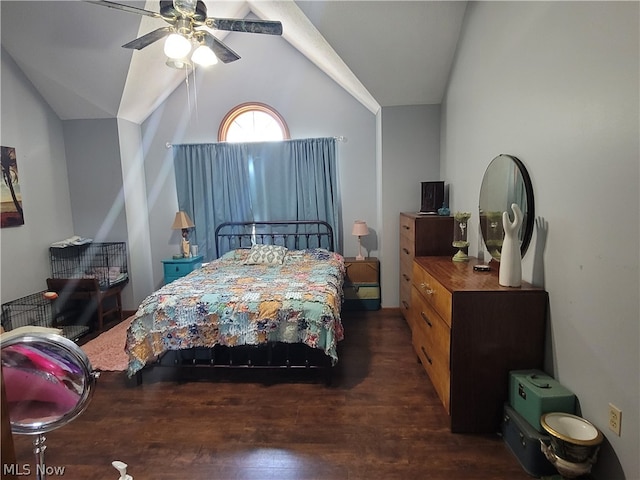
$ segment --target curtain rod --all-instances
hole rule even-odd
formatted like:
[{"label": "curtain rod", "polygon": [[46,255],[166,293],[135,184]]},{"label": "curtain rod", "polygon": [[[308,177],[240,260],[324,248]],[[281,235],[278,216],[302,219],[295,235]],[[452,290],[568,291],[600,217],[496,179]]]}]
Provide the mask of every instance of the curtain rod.
[{"label": "curtain rod", "polygon": [[[335,136],[331,138],[333,138],[338,141],[346,143],[348,140],[346,136]],[[165,145],[167,149],[173,148],[172,147],[175,145],[167,141]]]}]

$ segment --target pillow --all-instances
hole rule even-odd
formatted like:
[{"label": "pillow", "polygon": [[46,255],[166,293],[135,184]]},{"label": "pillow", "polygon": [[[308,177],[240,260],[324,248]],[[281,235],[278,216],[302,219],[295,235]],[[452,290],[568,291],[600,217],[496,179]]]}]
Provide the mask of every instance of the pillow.
[{"label": "pillow", "polygon": [[288,248],[282,246],[272,245],[254,244],[243,264],[282,264]]}]

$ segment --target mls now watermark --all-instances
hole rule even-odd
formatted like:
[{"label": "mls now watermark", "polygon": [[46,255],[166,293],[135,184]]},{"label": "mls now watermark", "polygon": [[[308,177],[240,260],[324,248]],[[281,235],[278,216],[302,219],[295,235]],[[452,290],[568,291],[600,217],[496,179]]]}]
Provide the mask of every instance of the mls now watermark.
[{"label": "mls now watermark", "polygon": [[61,476],[65,474],[65,466],[37,465],[35,467],[27,463],[23,464],[15,464],[2,464],[2,475],[28,476],[35,472],[37,476]]}]

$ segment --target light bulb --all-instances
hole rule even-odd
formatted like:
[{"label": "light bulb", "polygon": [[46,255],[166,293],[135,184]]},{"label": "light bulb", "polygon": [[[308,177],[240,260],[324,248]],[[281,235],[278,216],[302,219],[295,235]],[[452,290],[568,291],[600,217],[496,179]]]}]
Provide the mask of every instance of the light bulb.
[{"label": "light bulb", "polygon": [[205,45],[199,45],[195,50],[192,55],[191,60],[195,63],[201,66],[205,67],[217,64],[218,60],[215,54],[210,48]]},{"label": "light bulb", "polygon": [[191,42],[185,37],[177,33],[173,33],[167,37],[164,46],[164,51],[166,56],[170,58],[177,59],[187,56],[191,49]]}]

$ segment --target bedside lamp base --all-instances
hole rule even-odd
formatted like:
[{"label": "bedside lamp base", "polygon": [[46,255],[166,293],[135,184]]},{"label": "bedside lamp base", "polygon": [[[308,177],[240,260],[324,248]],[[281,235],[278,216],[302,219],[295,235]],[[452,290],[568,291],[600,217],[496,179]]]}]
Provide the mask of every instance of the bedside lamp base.
[{"label": "bedside lamp base", "polygon": [[358,236],[358,242],[359,246],[358,255],[355,257],[356,261],[361,261],[365,260],[365,258],[362,254],[361,249],[361,238],[362,237]]}]

